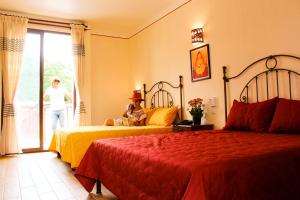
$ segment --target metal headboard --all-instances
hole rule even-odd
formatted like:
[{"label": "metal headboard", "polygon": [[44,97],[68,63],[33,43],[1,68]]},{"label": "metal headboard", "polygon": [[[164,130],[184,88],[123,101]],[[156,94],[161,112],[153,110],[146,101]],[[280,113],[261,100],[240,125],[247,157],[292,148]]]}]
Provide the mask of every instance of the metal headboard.
[{"label": "metal headboard", "polygon": [[150,99],[150,106],[151,108],[160,107],[170,107],[174,105],[174,99],[172,94],[167,90],[164,88],[168,87],[176,89],[179,89],[180,97],[180,120],[183,116],[183,88],[182,77],[180,74],[179,79],[179,84],[178,86],[174,86],[174,85],[170,83],[165,81],[161,81],[154,83],[154,84],[148,91],[146,88],[146,84],[143,84],[144,88],[144,107],[148,106],[147,105],[147,94],[151,92],[152,95]]},{"label": "metal headboard", "polygon": [[265,90],[267,97],[268,100],[270,95],[269,82],[269,77],[271,73],[275,73],[276,77],[276,88],[277,96],[280,97],[280,93],[279,86],[280,88],[279,79],[279,72],[286,72],[288,76],[289,92],[289,98],[292,99],[292,89],[291,74],[296,74],[294,75],[300,76],[300,73],[297,72],[289,69],[281,68],[277,67],[279,57],[283,57],[290,58],[295,60],[300,61],[300,57],[289,55],[279,54],[277,55],[271,55],[260,59],[252,63],[242,70],[238,75],[231,77],[227,77],[227,67],[223,65],[223,73],[224,91],[225,113],[225,119],[227,122],[227,97],[227,83],[232,79],[234,79],[240,77],[243,73],[256,64],[260,62],[265,61],[265,64],[266,70],[261,72],[257,74],[249,80],[243,88],[240,94],[239,99],[241,102],[245,102],[248,103],[249,101],[249,95],[248,93],[250,85],[253,84],[255,85],[256,97],[256,102],[259,102],[259,91],[258,82],[259,78],[264,77],[265,77],[266,81]]}]

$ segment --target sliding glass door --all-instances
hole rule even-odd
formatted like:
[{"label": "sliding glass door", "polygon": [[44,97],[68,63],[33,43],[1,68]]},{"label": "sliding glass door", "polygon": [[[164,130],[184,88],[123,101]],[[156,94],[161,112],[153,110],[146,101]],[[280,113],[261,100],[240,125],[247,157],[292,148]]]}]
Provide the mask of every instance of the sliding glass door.
[{"label": "sliding glass door", "polygon": [[19,84],[16,91],[15,103],[17,112],[16,120],[17,124],[17,130],[20,140],[22,148],[32,150],[32,151],[41,149],[43,145],[42,132],[40,124],[41,120],[40,103],[40,89],[41,85],[40,80],[41,69],[42,47],[42,34],[39,32],[28,32],[26,38],[26,46],[25,44],[23,63]]},{"label": "sliding glass door", "polygon": [[[17,128],[23,152],[32,152],[46,150],[48,149],[53,133],[52,126],[51,112],[49,98],[44,100],[43,97],[45,92],[48,87],[51,87],[51,81],[53,77],[59,77],[61,81],[60,86],[65,88],[71,97],[74,97],[73,70],[72,60],[71,39],[70,34],[65,34],[35,30],[29,30],[26,39],[23,64],[18,87],[16,93],[15,101],[17,112]],[[68,127],[72,126],[73,112],[73,100],[65,101],[66,105],[64,110],[65,116],[65,126]],[[58,123],[57,128],[61,127]]]},{"label": "sliding glass door", "polygon": [[[72,55],[71,36],[67,34],[51,33],[48,32],[44,34],[44,59],[43,82],[43,93],[45,93],[48,87],[51,87],[51,82],[54,76],[60,79],[60,87],[65,89],[69,96],[73,97],[73,90],[74,86],[73,81],[73,60]],[[53,124],[52,112],[50,103],[49,98],[45,99],[43,104],[44,128],[44,138],[45,148],[48,148],[50,144],[52,138],[53,132],[52,128]],[[64,127],[71,127],[73,124],[73,101],[68,100],[65,96],[65,108],[63,112],[64,115],[63,120]],[[55,127],[61,128],[61,126],[59,119]]]}]

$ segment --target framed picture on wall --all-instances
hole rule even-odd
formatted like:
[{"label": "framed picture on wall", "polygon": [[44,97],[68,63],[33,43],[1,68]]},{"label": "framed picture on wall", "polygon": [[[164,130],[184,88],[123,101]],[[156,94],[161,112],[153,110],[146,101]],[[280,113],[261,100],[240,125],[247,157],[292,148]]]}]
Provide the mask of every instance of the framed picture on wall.
[{"label": "framed picture on wall", "polygon": [[190,50],[190,54],[191,70],[191,78],[192,82],[208,79],[212,78],[211,77],[210,66],[209,49],[209,45],[207,44]]}]

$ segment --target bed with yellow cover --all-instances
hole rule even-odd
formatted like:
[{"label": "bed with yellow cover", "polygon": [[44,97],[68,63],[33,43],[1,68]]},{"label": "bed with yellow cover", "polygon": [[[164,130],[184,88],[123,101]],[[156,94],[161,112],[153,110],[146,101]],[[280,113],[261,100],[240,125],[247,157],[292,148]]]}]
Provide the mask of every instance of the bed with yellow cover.
[{"label": "bed with yellow cover", "polygon": [[56,131],[53,136],[49,149],[50,151],[57,152],[60,154],[62,160],[70,164],[72,168],[76,168],[79,164],[90,144],[95,140],[99,139],[112,138],[143,135],[158,134],[172,132],[172,126],[152,125],[148,125],[146,126],[86,126],[78,127],[70,129],[61,129]]},{"label": "bed with yellow cover", "polygon": [[[172,123],[178,114],[178,108],[173,106],[173,98],[171,94],[164,89],[164,84],[176,89],[176,88],[180,88],[180,116],[182,116],[182,78],[180,75],[179,80],[179,86],[174,86],[168,82],[160,81],[154,84],[148,92],[144,84],[144,88],[145,108],[146,106],[146,93],[152,92],[150,104],[151,109],[144,109],[147,116],[146,122],[146,126],[84,126],[72,128],[55,130],[50,145],[49,150],[60,154],[62,160],[70,164],[72,168],[77,168],[89,146],[94,140],[110,138],[124,137],[165,133],[172,132]],[[158,90],[153,92],[153,90],[157,86]]]}]

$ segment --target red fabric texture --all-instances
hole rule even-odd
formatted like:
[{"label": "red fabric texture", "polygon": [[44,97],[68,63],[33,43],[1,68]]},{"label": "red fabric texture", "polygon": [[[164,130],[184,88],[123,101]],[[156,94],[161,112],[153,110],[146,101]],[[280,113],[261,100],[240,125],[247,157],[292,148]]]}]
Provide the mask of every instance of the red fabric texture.
[{"label": "red fabric texture", "polygon": [[89,193],[92,189],[95,181],[99,180],[121,200],[131,200],[135,199],[144,200],[228,200],[236,199],[252,200],[300,199],[300,135],[245,133],[222,131],[197,131],[195,132],[186,132],[175,134],[168,134],[99,140],[92,143],[75,173],[76,177]]},{"label": "red fabric texture", "polygon": [[224,130],[241,130],[261,132],[268,131],[269,128],[275,111],[276,105],[278,101],[278,98],[274,98],[269,100],[261,102],[255,103],[247,103],[239,102],[236,100],[234,100],[233,105],[230,111]]},{"label": "red fabric texture", "polygon": [[280,99],[277,105],[275,112],[269,131],[272,132],[288,132],[299,133],[300,135],[300,101],[296,100]]}]

